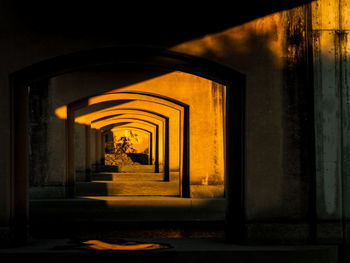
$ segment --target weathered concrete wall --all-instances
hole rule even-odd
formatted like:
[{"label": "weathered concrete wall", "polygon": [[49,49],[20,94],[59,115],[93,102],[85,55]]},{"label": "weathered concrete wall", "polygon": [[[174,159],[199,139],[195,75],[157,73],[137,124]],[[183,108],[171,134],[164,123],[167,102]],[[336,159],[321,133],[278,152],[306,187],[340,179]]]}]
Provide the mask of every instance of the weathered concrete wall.
[{"label": "weathered concrete wall", "polygon": [[318,1],[313,6],[313,30],[314,52],[315,84],[315,114],[316,136],[317,188],[317,211],[319,219],[340,219],[342,211],[341,201],[341,175],[342,171],[341,166],[341,136],[341,88],[340,70],[339,66],[341,61],[340,40],[338,32],[339,26],[335,18],[338,17],[338,6],[335,1]]},{"label": "weathered concrete wall", "polygon": [[[316,236],[321,242],[341,243],[348,239],[350,233],[349,229],[350,211],[350,150],[349,123],[350,117],[349,82],[349,57],[350,45],[348,40],[350,27],[350,6],[348,1],[317,0],[312,5],[312,37],[314,49],[315,117],[316,149],[316,175],[317,189],[316,194],[318,231]],[[349,251],[349,244],[347,240],[345,251]]]},{"label": "weathered concrete wall", "polygon": [[252,219],[261,219],[267,217],[278,216],[282,213],[291,213],[289,206],[283,203],[283,195],[288,193],[283,190],[283,146],[284,130],[282,125],[283,117],[283,101],[282,97],[283,77],[283,35],[285,29],[283,23],[283,14],[278,13],[215,34],[181,44],[173,48],[174,50],[208,58],[231,66],[246,75],[247,88],[246,93],[246,126],[247,154],[246,158],[247,180],[247,209],[248,217]]},{"label": "weathered concrete wall", "polygon": [[56,117],[55,109],[61,104],[62,97],[57,95],[58,92],[50,82],[48,89],[49,95],[49,108],[48,106],[49,113],[48,134],[47,139],[48,137],[48,147],[47,151],[48,159],[48,181],[51,184],[55,185],[55,184],[63,186],[65,182],[66,170],[66,161],[65,157],[66,147],[66,139],[65,135],[66,131],[66,125],[65,120],[60,119]]},{"label": "weathered concrete wall", "polygon": [[[29,165],[31,167],[30,174],[30,198],[36,199],[45,197],[50,198],[63,198],[65,194],[64,186],[66,178],[66,161],[65,157],[66,151],[66,137],[65,139],[66,125],[65,121],[56,117],[55,109],[60,103],[60,97],[56,95],[56,90],[48,82],[37,85],[33,85],[30,105],[32,106],[30,120],[32,128],[36,129],[35,134],[31,134],[31,147]],[[34,104],[39,93],[40,104]],[[41,117],[35,116],[40,112]],[[36,89],[40,86],[40,90]]]},{"label": "weathered concrete wall", "polygon": [[29,94],[30,98],[29,103],[29,136],[30,140],[29,145],[30,145],[29,156],[29,185],[32,186],[44,185],[47,184],[47,143],[48,107],[48,95],[47,84],[45,82],[40,85],[31,85]]},{"label": "weathered concrete wall", "polygon": [[[299,20],[303,22],[305,14],[304,7],[299,9],[273,14],[221,32],[183,43],[174,47],[173,50],[204,57],[231,66],[246,75],[247,86],[246,93],[246,127],[247,153],[246,157],[247,173],[246,204],[248,218],[254,220],[273,218],[279,219],[294,218],[306,218],[308,211],[308,175],[303,175],[300,168],[303,161],[300,157],[301,138],[299,112],[301,110],[300,103],[304,98],[299,95],[300,88],[292,79],[286,80],[286,70],[288,58],[297,56],[306,56],[306,54],[293,54],[292,46],[288,46],[289,28]],[[304,36],[299,41],[302,45],[306,40],[306,23],[301,22],[296,30]],[[307,79],[299,79],[301,83]],[[289,18],[296,17],[294,21]]]}]

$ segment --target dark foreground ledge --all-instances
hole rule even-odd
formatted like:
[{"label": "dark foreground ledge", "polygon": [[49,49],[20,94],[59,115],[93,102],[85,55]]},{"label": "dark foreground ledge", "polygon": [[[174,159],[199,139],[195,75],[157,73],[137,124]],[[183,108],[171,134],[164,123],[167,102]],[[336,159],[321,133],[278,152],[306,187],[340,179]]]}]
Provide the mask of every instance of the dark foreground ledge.
[{"label": "dark foreground ledge", "polygon": [[168,244],[172,247],[158,250],[142,251],[114,251],[110,250],[98,251],[89,249],[61,248],[70,244],[70,239],[40,239],[34,240],[26,246],[14,248],[0,249],[0,257],[3,262],[15,262],[15,260],[32,260],[36,262],[64,263],[77,262],[154,262],[178,263],[195,262],[212,262],[219,263],[223,262],[246,263],[260,263],[264,262],[273,263],[338,263],[338,248],[335,246],[241,246],[229,244],[220,239],[155,239],[139,240],[137,241],[157,242]]}]

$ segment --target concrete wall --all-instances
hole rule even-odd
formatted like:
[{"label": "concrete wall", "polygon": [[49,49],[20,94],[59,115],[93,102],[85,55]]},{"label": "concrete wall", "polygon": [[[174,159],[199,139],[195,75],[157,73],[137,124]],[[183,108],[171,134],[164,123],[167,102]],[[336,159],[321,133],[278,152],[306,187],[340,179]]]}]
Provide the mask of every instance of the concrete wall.
[{"label": "concrete wall", "polygon": [[[124,31],[107,23],[100,27],[97,21],[85,18],[91,28],[76,27],[66,19],[52,19],[52,12],[34,13],[25,8],[6,3],[0,10],[1,26],[0,61],[0,144],[5,149],[10,149],[10,108],[9,75],[27,66],[65,54],[95,48],[135,44],[139,45],[159,47],[211,60],[240,71],[247,76],[246,103],[246,135],[247,159],[246,212],[249,220],[304,220],[308,217],[309,203],[310,174],[306,173],[309,157],[304,147],[307,143],[308,136],[304,133],[307,120],[304,92],[308,91],[306,81],[301,72],[306,72],[305,64],[293,64],[292,57],[306,58],[306,49],[300,49],[300,53],[293,53],[305,42],[305,38],[308,34],[304,7],[272,14],[254,19],[246,13],[244,19],[230,23],[219,29],[194,34],[174,31],[174,27],[168,27],[169,31],[165,30],[156,31],[156,27],[147,27],[154,30],[135,31],[138,27]],[[11,201],[10,157],[7,150],[0,153],[0,225],[9,226]],[[48,147],[65,147],[60,136],[64,126],[60,125],[56,128],[48,129],[48,138],[52,138],[52,142],[48,142]],[[65,164],[61,158],[47,164],[49,169],[64,170]],[[256,237],[266,237],[277,231],[264,231],[263,227],[255,230]],[[53,173],[51,179],[62,183],[61,172],[57,175]],[[235,14],[220,17],[236,18]],[[210,19],[210,24],[216,25],[215,20]],[[84,19],[79,21],[81,25],[85,25]],[[82,91],[74,88],[77,95]],[[60,20],[60,25],[51,25]],[[237,9],[241,14],[243,9]],[[29,20],[27,14],[32,15]],[[302,37],[290,38],[298,35]],[[70,100],[69,96],[62,96]]]},{"label": "concrete wall", "polygon": [[85,152],[87,147],[86,148],[86,144],[85,125],[77,124],[75,124],[74,134],[75,136],[74,140],[75,146],[75,165],[77,180],[84,180],[85,176],[86,162]]},{"label": "concrete wall", "polygon": [[288,49],[289,30],[293,27],[295,22],[290,18],[294,16],[301,21],[297,28],[304,37],[299,38],[299,45],[305,41],[306,31],[306,25],[303,9],[296,9],[289,12],[276,13],[224,31],[180,44],[172,48],[174,50],[208,58],[230,66],[245,74],[247,78],[246,103],[247,175],[246,203],[248,218],[255,220],[267,218],[301,218],[307,216],[308,211],[307,174],[303,175],[301,169],[300,150],[293,148],[301,145],[299,112],[302,99],[298,91],[301,86],[293,79],[287,80],[286,69],[289,57],[297,57],[298,53],[293,55],[288,53],[295,51],[296,43]]}]

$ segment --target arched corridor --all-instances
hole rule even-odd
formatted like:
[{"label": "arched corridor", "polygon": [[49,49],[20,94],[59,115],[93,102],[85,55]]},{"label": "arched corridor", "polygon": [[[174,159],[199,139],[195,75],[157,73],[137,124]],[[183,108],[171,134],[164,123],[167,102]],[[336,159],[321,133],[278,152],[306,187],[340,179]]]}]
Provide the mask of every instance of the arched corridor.
[{"label": "arched corridor", "polygon": [[[108,197],[120,195],[121,191],[108,188],[98,194],[93,190],[89,193],[77,186],[76,159],[80,158],[80,162],[85,161],[85,178],[82,184],[94,186],[94,173],[99,173],[105,159],[104,135],[106,131],[110,133],[116,126],[129,129],[136,128],[148,131],[152,140],[152,155],[155,166],[160,164],[164,165],[160,172],[169,173],[169,180],[162,180],[164,187],[165,183],[176,185],[176,193],[161,193],[166,187],[153,193],[149,191],[140,195],[155,196],[163,195],[190,198],[188,202],[174,199],[164,200],[168,205],[160,205],[160,214],[151,214],[159,219],[165,216],[177,221],[183,218],[215,218],[224,221],[225,209],[228,193],[224,194],[225,180],[224,170],[230,165],[224,165],[224,127],[231,127],[225,116],[225,99],[224,94],[228,94],[224,86],[207,79],[179,71],[174,71],[133,85],[117,87],[106,92],[106,87],[117,86],[124,72],[91,73],[71,73],[51,78],[48,82],[48,92],[35,95],[47,97],[49,119],[41,119],[48,135],[44,140],[35,141],[31,139],[31,162],[32,168],[40,165],[33,156],[42,154],[38,150],[42,146],[48,150],[46,166],[50,168],[36,174],[30,173],[31,178],[39,176],[35,184],[30,186],[30,213],[32,222],[36,222],[43,211],[49,212],[42,202],[48,199],[53,200],[65,199],[74,202],[80,202],[81,198],[94,202],[98,200],[108,205]],[[189,209],[190,213],[179,215],[170,205],[173,201],[178,202],[183,212]],[[73,214],[63,218],[65,207],[62,212],[55,211],[55,217],[67,220],[75,218]],[[116,203],[104,208],[104,217],[110,220],[109,209],[114,211]],[[87,76],[95,76],[98,83],[81,81]],[[125,216],[122,208],[120,211],[119,202],[130,202],[125,199],[118,199],[117,212]],[[195,202],[194,198],[202,198],[204,202]],[[134,72],[128,76],[134,78],[138,73]],[[31,85],[31,97],[36,86]],[[134,115],[135,110],[144,114]],[[85,139],[77,140],[82,134]],[[204,210],[196,210],[203,205]],[[133,197],[141,193],[132,193]],[[211,207],[211,202],[218,203]],[[84,146],[77,141],[85,142]],[[141,203],[147,200],[138,199]],[[57,143],[65,140],[65,144]],[[175,178],[172,173],[178,174]]]},{"label": "arched corridor", "polygon": [[[204,262],[264,261],[279,262],[281,257],[292,262],[349,262],[350,186],[350,144],[349,53],[350,6],[348,1],[320,0],[311,1],[247,2],[236,8],[215,3],[192,6],[174,4],[163,8],[150,3],[85,3],[55,1],[23,2],[5,0],[1,7],[0,142],[0,257],[9,262],[30,257],[37,261],[108,261],[114,258],[125,262],[136,258],[153,263],[155,258],[171,262],[190,261],[194,258]],[[64,245],[81,238],[87,244],[105,249],[116,247],[116,239],[153,238],[168,239],[172,249],[156,252],[101,252],[79,251],[47,242],[48,238],[60,239]],[[202,239],[209,239],[210,243],[203,246]]]}]

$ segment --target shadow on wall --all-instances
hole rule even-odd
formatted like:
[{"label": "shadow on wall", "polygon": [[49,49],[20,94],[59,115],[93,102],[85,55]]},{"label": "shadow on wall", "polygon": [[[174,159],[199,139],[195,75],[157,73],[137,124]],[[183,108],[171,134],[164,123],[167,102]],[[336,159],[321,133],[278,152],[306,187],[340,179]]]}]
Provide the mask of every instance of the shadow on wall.
[{"label": "shadow on wall", "polygon": [[135,5],[128,2],[106,3],[98,5],[80,1],[64,1],[52,0],[49,5],[46,1],[37,1],[33,3],[25,3],[17,4],[16,2],[9,4],[9,11],[2,15],[6,18],[11,17],[17,22],[16,26],[25,32],[29,29],[35,29],[38,33],[44,32],[48,35],[53,34],[76,36],[78,31],[79,37],[96,36],[96,42],[114,42],[110,32],[118,32],[116,38],[127,43],[152,44],[152,41],[156,41],[157,45],[164,44],[171,46],[196,38],[224,30],[272,13],[302,5],[311,2],[310,0],[292,0],[275,2],[271,0],[261,1],[254,0],[248,1],[240,1],[239,5],[233,5],[222,1],[217,4],[194,4],[178,2],[172,4],[171,8],[164,8],[156,3],[146,2]]},{"label": "shadow on wall", "polygon": [[294,9],[272,14],[241,25],[173,46],[172,50],[206,58],[231,67],[246,75],[246,94],[247,190],[248,219],[280,218],[304,218],[308,216],[309,202],[308,203],[310,177],[313,164],[312,159],[313,153],[306,149],[312,149],[311,123],[309,120],[313,118],[313,112],[309,105],[312,100],[312,86],[309,81],[310,67],[308,63],[310,56],[308,48],[308,33],[306,29],[309,25],[305,19],[306,7],[301,6]]},{"label": "shadow on wall", "polygon": [[128,157],[130,157],[132,161],[138,163],[142,165],[147,165],[149,161],[149,159],[148,154],[138,153],[127,153]]},{"label": "shadow on wall", "polygon": [[282,161],[283,136],[284,132],[282,128],[283,114],[283,107],[281,98],[283,79],[283,35],[284,25],[280,14],[273,14],[224,31],[180,44],[174,47],[173,50],[207,58],[233,68],[246,75],[246,159],[247,208],[248,218],[256,219],[262,215],[268,217],[273,213],[279,214],[281,210],[284,210],[283,197],[286,193],[283,186],[283,178],[279,175],[283,174]]}]

